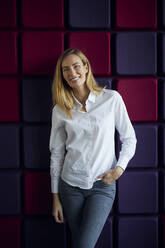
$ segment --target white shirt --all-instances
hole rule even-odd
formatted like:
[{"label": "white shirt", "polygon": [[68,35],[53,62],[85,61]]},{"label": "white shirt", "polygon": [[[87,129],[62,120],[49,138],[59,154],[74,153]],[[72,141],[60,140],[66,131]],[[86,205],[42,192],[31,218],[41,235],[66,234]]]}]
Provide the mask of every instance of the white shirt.
[{"label": "white shirt", "polygon": [[[52,193],[58,193],[58,184],[60,176],[64,181],[73,186],[77,186],[84,189],[90,189],[98,176],[116,166],[119,166],[125,169],[129,161],[134,155],[136,146],[136,138],[134,130],[130,120],[124,103],[121,96],[117,91],[113,90],[104,89],[100,95],[96,95],[91,91],[86,102],[86,108],[87,112],[80,111],[82,105],[72,93],[75,101],[72,113],[72,120],[68,118],[58,105],[55,105],[52,112],[52,123],[49,147],[51,153],[50,162],[51,188]],[[115,127],[118,131],[122,145],[118,161],[116,160],[115,151]]]}]

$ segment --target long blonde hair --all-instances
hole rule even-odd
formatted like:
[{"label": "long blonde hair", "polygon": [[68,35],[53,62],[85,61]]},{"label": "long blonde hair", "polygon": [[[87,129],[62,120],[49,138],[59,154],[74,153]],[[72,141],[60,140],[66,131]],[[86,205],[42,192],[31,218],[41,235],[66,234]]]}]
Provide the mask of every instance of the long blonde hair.
[{"label": "long blonde hair", "polygon": [[52,94],[53,106],[56,104],[63,110],[70,119],[72,119],[72,110],[74,106],[74,100],[72,94],[72,89],[65,80],[63,76],[62,69],[62,63],[65,57],[66,57],[71,54],[75,54],[76,55],[82,60],[83,64],[88,66],[88,70],[86,78],[86,82],[87,88],[95,94],[98,95],[102,92],[104,88],[98,86],[94,78],[91,68],[90,64],[87,58],[80,50],[76,49],[66,49],[59,58],[56,65],[56,68],[53,80],[52,89]]}]

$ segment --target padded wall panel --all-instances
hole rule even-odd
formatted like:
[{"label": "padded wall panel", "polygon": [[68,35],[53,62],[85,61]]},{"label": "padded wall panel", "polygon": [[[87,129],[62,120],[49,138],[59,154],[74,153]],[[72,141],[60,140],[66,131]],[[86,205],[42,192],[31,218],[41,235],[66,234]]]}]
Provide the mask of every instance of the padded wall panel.
[{"label": "padded wall panel", "polygon": [[49,0],[34,0],[36,1],[30,0],[22,0],[22,23],[24,27],[28,27],[47,28],[49,27],[54,28],[63,28],[64,26],[64,1],[62,0],[55,0],[57,1]]},{"label": "padded wall panel", "polygon": [[165,74],[165,33],[160,34],[163,36],[161,36],[162,38],[162,52],[161,50],[162,54],[161,58],[162,60],[162,66],[161,71],[162,69],[163,74]]},{"label": "padded wall panel", "polygon": [[27,172],[26,171],[24,180],[25,184],[25,213],[28,214],[50,214],[51,210],[51,203],[50,184],[50,178],[49,173],[41,172]]},{"label": "padded wall panel", "polygon": [[16,32],[8,31],[0,31],[0,38],[1,36],[0,43],[0,52],[1,56],[0,63],[0,74],[16,74],[18,70],[17,65],[18,67],[18,63],[17,46],[17,34]]},{"label": "padded wall panel", "polygon": [[164,29],[165,27],[165,1],[163,0],[161,0],[162,6],[161,7],[163,8],[161,9],[162,11],[161,15],[162,14],[161,18],[162,16],[162,22]]},{"label": "padded wall panel", "polygon": [[21,214],[21,173],[18,171],[12,171],[8,172],[2,171],[0,173],[0,197],[1,201],[0,208],[0,214],[3,215]]},{"label": "padded wall panel", "polygon": [[40,75],[47,74],[45,75],[53,74],[55,69],[56,63],[58,58],[63,51],[64,49],[64,34],[63,32],[53,31],[32,31],[30,32],[26,32],[23,34],[22,41],[22,64],[23,72],[24,74],[37,75],[42,74]]},{"label": "padded wall panel", "polygon": [[23,117],[24,121],[36,122],[49,121],[51,120],[51,111],[52,103],[51,90],[52,82],[50,79],[38,78],[32,78],[30,79],[24,79],[22,83],[23,95]]},{"label": "padded wall panel", "polygon": [[116,80],[116,84],[117,90],[122,96],[126,105],[130,118],[133,121],[157,121],[158,117],[157,94],[157,79],[155,78],[128,78],[124,79],[120,79]]},{"label": "padded wall panel", "polygon": [[157,168],[158,164],[158,126],[150,124],[151,125],[147,125],[142,124],[138,125],[134,125],[135,133],[136,133],[137,141],[136,151],[134,156],[130,162],[129,161],[128,167],[134,167],[141,168],[139,167],[152,168]]},{"label": "padded wall panel", "polygon": [[0,246],[6,248],[21,248],[21,218],[19,217],[0,217]]},{"label": "padded wall panel", "polygon": [[112,248],[113,246],[113,220],[114,219],[111,218],[107,219],[107,220],[104,226],[100,236],[95,246],[95,248],[102,248],[100,247],[107,248]]},{"label": "padded wall panel", "polygon": [[0,168],[19,168],[20,164],[20,131],[18,126],[2,126],[1,124],[0,129],[0,152]]},{"label": "padded wall panel", "polygon": [[121,32],[123,33],[118,33],[115,35],[116,43],[116,64],[115,73],[121,75],[155,75],[157,71],[157,40],[156,33],[152,32]]},{"label": "padded wall panel", "polygon": [[24,166],[27,168],[36,168],[40,169],[44,168],[48,168],[49,164],[49,144],[50,128],[47,126],[33,126],[35,127],[25,126],[23,132],[24,132],[23,137],[24,135]]},{"label": "padded wall panel", "polygon": [[157,172],[147,171],[135,172],[137,171],[130,171],[124,173],[119,180],[118,197],[118,207],[119,213],[123,213],[128,214],[128,213],[133,214],[139,213],[143,214],[156,213],[158,212],[158,174]]},{"label": "padded wall panel", "polygon": [[16,0],[7,0],[3,1],[0,1],[0,26],[3,27],[16,27]]},{"label": "padded wall panel", "polygon": [[25,233],[24,246],[26,248],[34,248],[38,247],[43,248],[59,248],[66,248],[65,244],[64,233],[64,224],[56,224],[52,216],[51,218],[45,217],[47,218],[43,218],[37,219],[39,218],[33,218],[25,219],[24,228]]},{"label": "padded wall panel", "polygon": [[71,32],[70,34],[69,32],[69,47],[72,48],[77,48],[83,51],[88,58],[91,64],[92,70],[95,75],[110,75],[111,70],[110,57],[110,33],[106,32],[74,32],[76,33]]},{"label": "padded wall panel", "polygon": [[103,1],[97,0],[93,1],[85,0],[84,1],[78,0],[69,0],[69,23],[70,27],[75,28],[87,28],[85,29],[92,28],[110,28],[111,24],[111,9],[110,0],[101,0]]},{"label": "padded wall panel", "polygon": [[106,86],[107,89],[111,89],[112,87],[112,80],[109,78],[96,78],[96,82],[97,82],[99,86],[104,87]]},{"label": "padded wall panel", "polygon": [[156,217],[136,216],[138,217],[133,216],[135,217],[119,217],[118,220],[118,248],[124,248],[122,247],[133,248],[140,248],[138,247],[145,248],[158,248],[158,218]]},{"label": "padded wall panel", "polygon": [[0,112],[0,120],[1,122],[5,122],[18,121],[19,119],[19,95],[18,84],[18,80],[14,78],[0,78],[0,107],[1,105]]},{"label": "padded wall panel", "polygon": [[160,195],[163,195],[163,211],[165,214],[165,174],[164,170],[162,174],[163,176],[163,192],[161,193],[164,193]]},{"label": "padded wall panel", "polygon": [[165,80],[162,84],[162,89],[161,100],[162,112],[162,116],[161,116],[165,121]]},{"label": "padded wall panel", "polygon": [[148,29],[157,27],[157,0],[149,1],[151,0],[133,0],[135,1],[129,0],[124,1],[120,0],[116,0],[116,27],[119,28],[148,28]]},{"label": "padded wall panel", "polygon": [[161,148],[163,161],[162,162],[165,168],[165,126],[163,126],[162,129],[161,143]]}]

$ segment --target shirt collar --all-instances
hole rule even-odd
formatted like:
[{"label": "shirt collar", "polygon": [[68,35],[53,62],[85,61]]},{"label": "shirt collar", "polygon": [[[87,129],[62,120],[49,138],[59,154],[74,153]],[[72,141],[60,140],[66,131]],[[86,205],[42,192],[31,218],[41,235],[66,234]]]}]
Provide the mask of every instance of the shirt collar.
[{"label": "shirt collar", "polygon": [[[94,103],[96,99],[96,96],[91,90],[87,99],[87,101],[93,102]],[[75,96],[73,92],[74,91],[71,92],[74,99],[77,104],[82,106],[82,105]]]}]

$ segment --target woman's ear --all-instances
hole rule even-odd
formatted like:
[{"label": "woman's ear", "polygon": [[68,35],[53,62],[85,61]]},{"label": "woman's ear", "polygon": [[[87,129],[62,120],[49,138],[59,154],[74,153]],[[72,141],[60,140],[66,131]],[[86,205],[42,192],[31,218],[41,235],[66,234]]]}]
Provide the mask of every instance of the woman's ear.
[{"label": "woman's ear", "polygon": [[88,73],[88,64],[86,62],[85,67],[86,73]]}]

